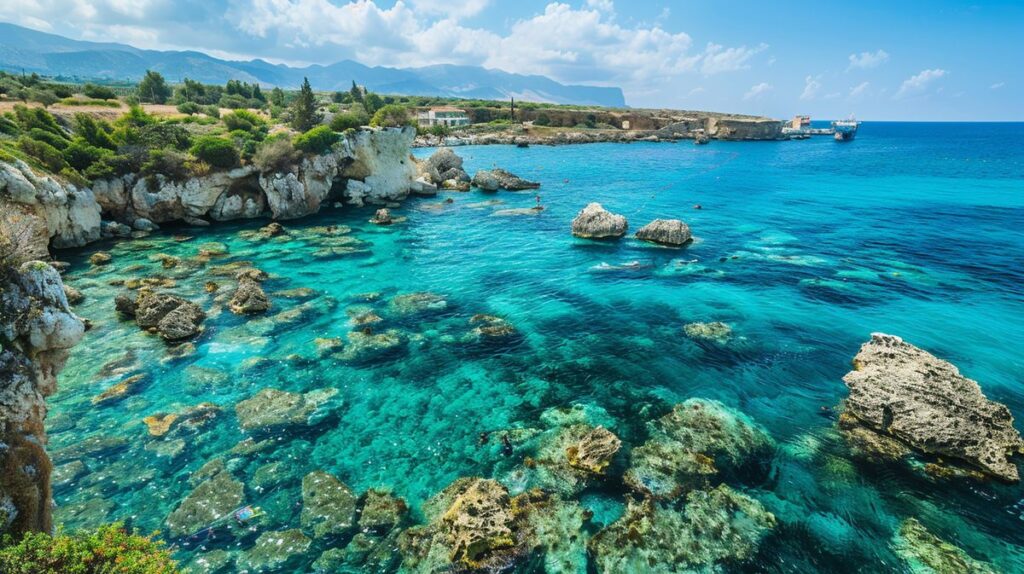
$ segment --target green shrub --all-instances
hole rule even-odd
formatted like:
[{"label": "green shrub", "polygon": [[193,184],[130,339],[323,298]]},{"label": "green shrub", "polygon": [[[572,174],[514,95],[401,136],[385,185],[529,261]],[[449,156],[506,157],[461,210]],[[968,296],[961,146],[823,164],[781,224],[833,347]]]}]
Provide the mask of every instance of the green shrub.
[{"label": "green shrub", "polygon": [[231,141],[222,137],[210,136],[204,136],[197,139],[191,149],[191,153],[199,159],[209,164],[214,167],[225,168],[232,168],[238,165],[239,159],[239,152]]},{"label": "green shrub", "polygon": [[541,126],[549,126],[551,123],[549,116],[545,114],[540,114],[537,118],[533,123],[534,125]]},{"label": "green shrub", "polygon": [[0,134],[4,134],[13,136],[17,135],[20,131],[17,123],[13,120],[5,116],[0,116]]},{"label": "green shrub", "polygon": [[295,149],[290,139],[286,137],[276,137],[269,139],[260,146],[253,157],[253,163],[262,173],[274,173],[288,171],[301,157],[301,153]]},{"label": "green shrub", "polygon": [[248,110],[240,109],[223,116],[222,120],[229,131],[241,130],[247,132],[251,132],[255,128],[265,125],[265,121],[258,115]]},{"label": "green shrub", "polygon": [[89,167],[84,174],[88,179],[106,179],[140,172],[143,164],[148,160],[148,151],[139,146],[123,146],[116,155],[105,156],[98,162]]},{"label": "green shrub", "polygon": [[129,126],[140,127],[156,123],[158,119],[154,116],[145,112],[141,106],[137,105],[131,105],[128,112],[116,120],[115,125],[120,126]]},{"label": "green shrub", "polygon": [[23,152],[39,161],[43,165],[52,173],[59,173],[67,164],[61,152],[50,144],[23,136],[19,141],[19,147]]},{"label": "green shrub", "polygon": [[63,151],[63,155],[67,163],[73,168],[83,173],[91,166],[105,157],[113,155],[111,150],[92,145],[82,137],[78,137],[69,145]]},{"label": "green shrub", "polygon": [[110,124],[103,120],[96,120],[92,116],[82,113],[77,113],[74,118],[74,132],[79,136],[86,140],[89,144],[94,146],[112,150],[116,150],[117,146],[112,139],[110,133],[113,129]]},{"label": "green shrub", "polygon": [[295,137],[292,142],[295,148],[303,152],[314,154],[319,154],[326,151],[337,141],[339,136],[328,126],[317,126],[302,134]]},{"label": "green shrub", "polygon": [[152,539],[127,532],[120,524],[101,526],[97,531],[69,535],[59,532],[56,536],[40,533],[29,533],[19,542],[0,549],[0,572],[7,574],[174,574],[180,571],[163,544]]},{"label": "green shrub", "polygon": [[241,109],[249,107],[249,103],[248,99],[241,95],[235,94],[230,95],[224,95],[219,102],[220,107],[235,109]]},{"label": "green shrub", "polygon": [[331,120],[330,127],[333,131],[339,132],[343,132],[349,129],[357,129],[369,123],[369,118],[367,115],[354,112],[345,112],[336,114]]},{"label": "green shrub", "polygon": [[411,120],[407,108],[401,105],[395,104],[388,104],[378,109],[371,120],[369,125],[377,127],[396,127],[410,125]]},{"label": "green shrub", "polygon": [[60,98],[56,94],[49,90],[39,89],[34,89],[29,91],[29,100],[36,102],[41,103],[45,108],[58,102]]},{"label": "green shrub", "polygon": [[58,174],[66,181],[80,188],[84,188],[89,186],[89,181],[85,178],[76,170],[70,167],[64,167]]},{"label": "green shrub", "polygon": [[220,107],[217,105],[208,105],[203,107],[202,112],[206,115],[212,118],[220,118]]},{"label": "green shrub", "polygon": [[65,149],[71,142],[64,136],[55,134],[52,132],[37,128],[32,128],[28,133],[28,137],[38,141],[44,142],[59,150]]},{"label": "green shrub", "polygon": [[190,178],[193,174],[190,166],[192,158],[188,155],[172,149],[154,149],[149,152],[149,159],[142,165],[141,174],[147,176],[163,175],[173,181],[183,181]]},{"label": "green shrub", "polygon": [[21,104],[14,106],[15,119],[23,131],[29,131],[34,128],[38,128],[52,133],[56,135],[63,136],[64,132],[57,123],[53,115],[41,108],[29,108]]},{"label": "green shrub", "polygon": [[90,106],[116,108],[120,108],[122,104],[118,101],[111,101],[96,99],[65,98],[60,101],[60,103],[65,106]]},{"label": "green shrub", "polygon": [[143,126],[138,129],[136,143],[147,148],[155,149],[160,148],[172,148],[180,150],[187,150],[191,144],[191,135],[186,128],[179,125],[163,122]]},{"label": "green shrub", "polygon": [[109,88],[92,84],[85,84],[83,90],[83,94],[88,97],[103,100],[116,99],[116,94]]},{"label": "green shrub", "polygon": [[178,105],[177,110],[181,113],[189,115],[192,115],[200,113],[202,108],[194,102],[185,102]]}]

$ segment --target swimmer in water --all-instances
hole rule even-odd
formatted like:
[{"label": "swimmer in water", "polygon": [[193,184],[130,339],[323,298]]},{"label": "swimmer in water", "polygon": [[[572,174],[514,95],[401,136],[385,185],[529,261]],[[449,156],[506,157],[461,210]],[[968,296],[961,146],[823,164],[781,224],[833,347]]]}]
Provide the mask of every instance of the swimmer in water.
[{"label": "swimmer in water", "polygon": [[501,441],[502,443],[502,454],[507,457],[513,455],[513,447],[507,433],[502,435]]}]

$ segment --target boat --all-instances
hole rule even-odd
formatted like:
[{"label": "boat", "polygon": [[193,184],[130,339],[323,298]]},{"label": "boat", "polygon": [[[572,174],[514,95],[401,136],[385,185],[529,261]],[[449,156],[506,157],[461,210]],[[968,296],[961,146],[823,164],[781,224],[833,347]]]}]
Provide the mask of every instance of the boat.
[{"label": "boat", "polygon": [[833,121],[832,126],[834,134],[834,139],[839,142],[851,141],[855,138],[860,122],[851,117],[849,119]]}]

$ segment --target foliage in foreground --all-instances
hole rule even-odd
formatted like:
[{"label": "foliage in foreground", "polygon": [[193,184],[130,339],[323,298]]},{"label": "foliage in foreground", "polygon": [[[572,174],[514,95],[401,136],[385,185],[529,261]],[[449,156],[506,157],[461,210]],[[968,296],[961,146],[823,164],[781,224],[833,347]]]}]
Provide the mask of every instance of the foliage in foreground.
[{"label": "foliage in foreground", "polygon": [[19,542],[15,544],[8,538],[0,552],[0,572],[7,574],[176,574],[180,571],[163,544],[146,537],[127,532],[121,524],[101,526],[97,531],[72,534],[59,533],[55,536],[39,533],[29,533]]}]

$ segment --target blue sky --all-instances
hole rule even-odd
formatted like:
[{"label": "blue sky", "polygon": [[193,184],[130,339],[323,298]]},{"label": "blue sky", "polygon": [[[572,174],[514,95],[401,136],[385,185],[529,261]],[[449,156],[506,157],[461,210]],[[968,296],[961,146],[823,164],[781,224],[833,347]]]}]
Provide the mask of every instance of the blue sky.
[{"label": "blue sky", "polygon": [[443,63],[469,64],[546,75],[562,82],[623,87],[629,105],[738,112],[784,117],[803,112],[823,119],[850,115],[869,120],[1024,120],[1024,2],[953,2],[807,1],[783,3],[724,1],[583,0],[572,2],[485,0],[6,0],[0,4],[0,20],[85,40],[125,42],[142,48],[198,50],[233,59],[261,58],[293,64],[328,63],[349,58],[371,65],[406,67]]}]

